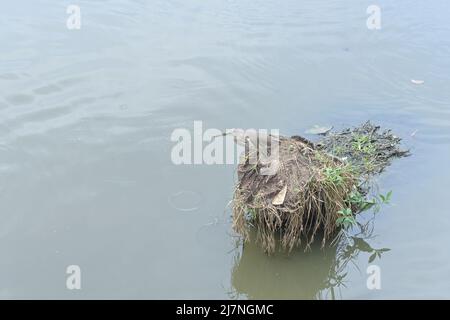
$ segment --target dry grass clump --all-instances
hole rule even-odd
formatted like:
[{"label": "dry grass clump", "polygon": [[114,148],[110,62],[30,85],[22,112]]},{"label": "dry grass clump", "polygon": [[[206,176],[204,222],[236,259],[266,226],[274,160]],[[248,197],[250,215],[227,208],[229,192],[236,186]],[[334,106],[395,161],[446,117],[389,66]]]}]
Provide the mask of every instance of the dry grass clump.
[{"label": "dry grass clump", "polygon": [[252,164],[248,161],[241,163],[238,168],[238,182],[235,189],[233,201],[233,229],[246,240],[249,240],[250,229],[255,228],[257,233],[256,240],[268,254],[275,252],[278,238],[282,248],[289,251],[303,244],[306,250],[319,234],[322,238],[322,246],[332,239],[340,228],[336,222],[339,216],[338,212],[346,207],[346,200],[348,196],[358,183],[358,176],[351,165],[323,151],[316,150],[313,144],[303,138],[294,136],[290,138],[284,137],[279,138],[279,157],[280,165],[275,175],[261,175],[260,171],[266,164],[258,163]]}]

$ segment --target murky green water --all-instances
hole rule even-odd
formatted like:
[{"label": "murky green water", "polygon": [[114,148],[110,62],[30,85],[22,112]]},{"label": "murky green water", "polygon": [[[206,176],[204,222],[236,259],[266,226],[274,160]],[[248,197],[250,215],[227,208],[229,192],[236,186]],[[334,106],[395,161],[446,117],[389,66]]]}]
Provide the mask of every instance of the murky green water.
[{"label": "murky green water", "polygon": [[[448,0],[416,1],[377,1],[381,9],[381,30],[368,30],[366,25],[368,1],[315,1],[311,0],[263,1],[187,0],[142,1],[79,1],[82,20],[81,30],[66,29],[66,2],[46,0],[17,0],[0,4],[0,298],[332,298],[330,271],[338,259],[336,249],[267,257],[252,245],[235,249],[227,205],[231,198],[235,176],[233,165],[174,166],[170,159],[172,130],[185,127],[192,130],[194,120],[202,120],[205,128],[277,128],[284,134],[301,134],[314,124],[355,125],[368,119],[394,130],[411,150],[414,156],[397,161],[377,180],[382,192],[393,190],[393,205],[383,208],[375,220],[374,238],[366,240],[373,248],[391,248],[372,263],[381,267],[381,290],[368,290],[366,284],[369,253],[362,251],[341,271],[346,285],[334,290],[335,298],[450,298],[450,215],[447,200],[450,188],[450,31]],[[66,289],[67,265],[79,265],[82,271],[82,290]],[[410,79],[425,80],[423,85],[413,85]]]}]

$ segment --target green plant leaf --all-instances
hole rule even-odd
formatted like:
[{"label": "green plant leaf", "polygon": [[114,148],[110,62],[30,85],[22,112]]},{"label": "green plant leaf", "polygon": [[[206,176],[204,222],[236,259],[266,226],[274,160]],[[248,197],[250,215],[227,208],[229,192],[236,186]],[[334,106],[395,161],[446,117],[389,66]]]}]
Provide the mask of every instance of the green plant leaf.
[{"label": "green plant leaf", "polygon": [[371,245],[364,240],[364,239],[356,237],[352,237],[355,247],[361,251],[369,253],[371,253],[375,250],[370,246]]},{"label": "green plant leaf", "polygon": [[375,205],[375,203],[372,199],[371,201],[364,202],[360,209],[361,211],[365,211],[371,208]]},{"label": "green plant leaf", "polygon": [[336,223],[339,225],[343,223],[341,222],[343,222],[345,218],[343,217],[339,217],[336,221]]},{"label": "green plant leaf", "polygon": [[386,196],[387,201],[390,201],[391,199],[392,194],[392,190],[388,192]]}]

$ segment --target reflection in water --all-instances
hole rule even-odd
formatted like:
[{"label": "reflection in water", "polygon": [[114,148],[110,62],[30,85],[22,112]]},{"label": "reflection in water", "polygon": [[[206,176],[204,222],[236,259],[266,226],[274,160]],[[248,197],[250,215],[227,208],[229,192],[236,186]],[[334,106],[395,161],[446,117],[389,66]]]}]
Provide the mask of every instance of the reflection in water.
[{"label": "reflection in water", "polygon": [[320,250],[319,245],[312,247],[312,251],[306,252],[299,250],[294,251],[289,255],[278,252],[271,256],[267,256],[256,243],[252,241],[245,244],[242,249],[236,256],[235,264],[232,273],[232,285],[233,289],[231,295],[240,299],[241,296],[252,299],[312,299],[316,297],[318,293],[326,288],[329,272],[333,265],[336,254],[336,247],[327,248],[326,250]]},{"label": "reflection in water", "polygon": [[244,244],[241,250],[237,251],[231,279],[232,290],[228,293],[231,298],[268,299],[335,299],[341,297],[340,288],[345,287],[345,280],[350,262],[358,269],[356,262],[358,255],[362,252],[370,254],[369,263],[380,257],[383,252],[390,251],[386,248],[376,249],[372,248],[368,241],[372,236],[371,219],[370,223],[358,225],[359,231],[351,236],[342,232],[336,239],[335,244],[321,250],[320,243],[313,244],[310,250],[306,252],[301,249],[295,250],[289,254],[281,252],[277,252],[271,256],[266,255],[260,247],[253,241]]}]

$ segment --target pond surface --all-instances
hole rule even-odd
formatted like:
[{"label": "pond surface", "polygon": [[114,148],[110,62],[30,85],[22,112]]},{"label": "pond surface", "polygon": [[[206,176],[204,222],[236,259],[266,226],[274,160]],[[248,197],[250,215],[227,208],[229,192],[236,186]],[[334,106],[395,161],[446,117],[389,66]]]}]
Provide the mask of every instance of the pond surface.
[{"label": "pond surface", "polygon": [[[449,0],[416,1],[377,1],[381,9],[381,30],[369,30],[366,25],[368,1],[260,0],[228,0],[76,1],[81,10],[81,30],[67,30],[67,3],[55,0],[3,1],[0,19],[0,298],[308,298],[450,298],[450,211],[447,200],[450,188],[450,4]],[[251,243],[242,250],[231,231],[229,206],[235,177],[235,165],[173,165],[170,155],[174,144],[169,137],[176,128],[193,129],[193,120],[202,120],[204,128],[274,128],[287,135],[301,134],[314,125],[354,126],[369,119],[403,137],[414,156],[396,161],[377,181],[381,192],[393,191],[392,203],[377,214],[372,238],[366,241],[374,248],[391,248],[372,263],[381,268],[381,290],[368,290],[366,283],[369,252],[360,251],[344,269],[345,285],[332,290],[329,270],[338,255],[334,249],[268,257]],[[78,264],[82,273],[82,290],[66,289],[66,267]]]}]

